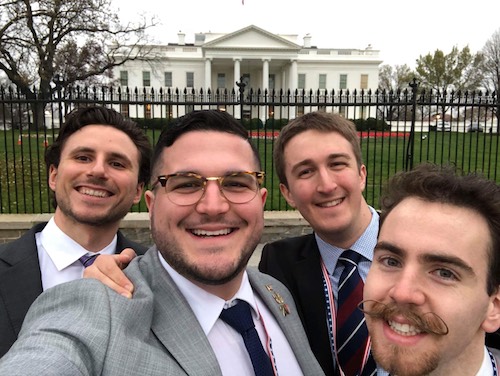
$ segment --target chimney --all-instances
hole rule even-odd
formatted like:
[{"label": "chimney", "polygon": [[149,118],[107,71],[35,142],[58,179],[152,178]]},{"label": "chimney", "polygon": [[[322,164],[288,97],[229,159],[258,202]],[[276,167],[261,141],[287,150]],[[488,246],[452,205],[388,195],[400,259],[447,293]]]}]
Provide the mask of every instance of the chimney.
[{"label": "chimney", "polygon": [[183,33],[180,31],[179,30],[178,37],[178,44],[181,45],[185,45],[185,33]]},{"label": "chimney", "polygon": [[306,48],[311,48],[311,38],[313,38],[309,35],[311,34],[306,34],[303,38],[303,47]]}]

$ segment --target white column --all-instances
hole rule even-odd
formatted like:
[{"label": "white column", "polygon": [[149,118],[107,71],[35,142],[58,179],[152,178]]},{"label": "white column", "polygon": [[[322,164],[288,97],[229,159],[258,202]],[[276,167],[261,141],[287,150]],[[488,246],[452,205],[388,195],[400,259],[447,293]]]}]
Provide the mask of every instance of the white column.
[{"label": "white column", "polygon": [[207,90],[212,87],[211,82],[211,58],[206,58],[205,61],[205,90]]},{"label": "white column", "polygon": [[[291,63],[290,72],[290,76],[289,78],[291,95],[290,100],[293,100],[295,92],[297,88],[298,75],[297,62],[296,60],[292,60]],[[290,106],[289,118],[291,119],[295,118],[296,111],[296,107],[294,106]]]},{"label": "white column", "polygon": [[262,92],[269,88],[269,59],[267,58],[263,58],[262,61],[263,61],[262,72]]},{"label": "white column", "polygon": [[239,94],[239,88],[236,84],[236,82],[239,82],[241,77],[240,67],[241,59],[242,58],[233,58],[234,64],[234,87],[237,94]]}]

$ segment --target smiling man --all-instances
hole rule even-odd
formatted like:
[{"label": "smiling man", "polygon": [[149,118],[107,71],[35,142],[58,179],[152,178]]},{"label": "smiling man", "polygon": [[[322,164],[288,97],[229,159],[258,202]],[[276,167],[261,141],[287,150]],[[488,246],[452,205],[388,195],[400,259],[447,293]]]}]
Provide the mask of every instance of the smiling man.
[{"label": "smiling man", "polygon": [[[386,195],[382,199],[381,227],[372,265],[365,284],[363,306],[369,331],[372,339],[372,352],[380,368],[393,375],[404,376],[430,375],[435,376],[486,376],[497,375],[499,363],[494,350],[485,347],[485,333],[495,332],[500,326],[500,187],[494,182],[476,175],[458,175],[452,168],[421,164],[412,171],[397,174],[388,184]],[[386,373],[379,369],[379,376]]]},{"label": "smiling man", "polygon": [[[264,224],[264,208],[267,192],[262,186],[264,176],[257,151],[249,141],[247,130],[229,114],[214,110],[203,110],[189,113],[168,126],[161,134],[153,155],[151,188],[145,195],[150,217],[152,234],[155,244],[145,255],[135,258],[124,271],[135,287],[133,300],[125,298],[94,279],[84,279],[57,286],[41,295],[28,314],[18,340],[6,356],[0,360],[0,374],[17,375],[175,375],[260,375],[304,375],[319,376],[323,374],[310,348],[291,295],[279,281],[246,265],[260,239]],[[80,315],[87,320],[74,320]]]},{"label": "smiling man", "polygon": [[142,254],[146,248],[127,239],[118,231],[120,222],[134,204],[141,199],[144,185],[149,178],[149,166],[152,149],[148,138],[134,122],[125,119],[116,111],[101,107],[90,107],[73,111],[68,116],[56,140],[48,149],[45,157],[49,176],[48,183],[54,194],[55,213],[48,223],[37,224],[17,241],[0,246],[0,356],[6,353],[16,339],[28,309],[38,295],[52,286],[82,277],[84,266],[79,258],[93,255],[118,253],[129,247]]}]

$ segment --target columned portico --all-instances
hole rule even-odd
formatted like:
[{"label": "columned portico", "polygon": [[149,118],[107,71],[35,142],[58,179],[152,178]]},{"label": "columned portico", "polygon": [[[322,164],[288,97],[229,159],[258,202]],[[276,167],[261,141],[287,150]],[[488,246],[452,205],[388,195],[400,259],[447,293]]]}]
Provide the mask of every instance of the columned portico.
[{"label": "columned portico", "polygon": [[241,70],[240,66],[241,62],[241,58],[233,58],[234,64],[234,86],[236,93],[239,93],[239,88],[236,84],[237,81],[238,83],[241,77]]},{"label": "columned portico", "polygon": [[263,61],[262,70],[262,90],[264,91],[267,89],[269,89],[269,58],[263,58],[262,61]]}]

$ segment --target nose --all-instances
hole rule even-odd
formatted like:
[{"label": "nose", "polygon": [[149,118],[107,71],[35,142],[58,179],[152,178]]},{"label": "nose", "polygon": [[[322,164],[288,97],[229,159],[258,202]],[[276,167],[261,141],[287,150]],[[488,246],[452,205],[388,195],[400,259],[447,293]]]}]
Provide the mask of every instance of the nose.
[{"label": "nose", "polygon": [[425,303],[425,297],[424,290],[422,287],[422,277],[420,277],[415,273],[411,271],[405,271],[398,273],[398,277],[394,280],[393,284],[389,291],[389,297],[398,304],[407,304],[420,305]]},{"label": "nose", "polygon": [[107,172],[107,166],[105,161],[98,158],[91,163],[89,171],[89,175],[96,177],[100,177],[101,178],[106,176]]},{"label": "nose", "polygon": [[317,191],[323,193],[328,193],[334,190],[337,186],[337,184],[335,180],[334,174],[326,169],[327,168],[322,168],[318,170],[318,172]]},{"label": "nose", "polygon": [[210,215],[217,215],[228,211],[230,207],[230,203],[223,195],[220,189],[218,181],[207,181],[203,195],[196,205],[196,209],[198,212]]}]

